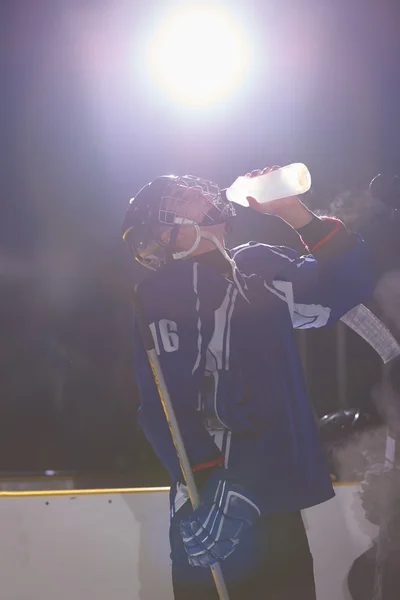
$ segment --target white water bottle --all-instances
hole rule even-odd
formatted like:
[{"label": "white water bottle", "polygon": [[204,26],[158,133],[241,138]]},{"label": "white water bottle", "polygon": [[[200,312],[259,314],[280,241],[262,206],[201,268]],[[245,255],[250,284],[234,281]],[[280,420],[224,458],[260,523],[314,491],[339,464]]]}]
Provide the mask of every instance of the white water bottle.
[{"label": "white water bottle", "polygon": [[307,167],[301,163],[294,163],[289,165],[259,176],[251,177],[239,176],[230,187],[225,190],[226,196],[229,201],[245,206],[249,206],[247,199],[248,196],[253,197],[260,203],[266,203],[276,199],[299,195],[309,190],[311,186],[311,176]]}]

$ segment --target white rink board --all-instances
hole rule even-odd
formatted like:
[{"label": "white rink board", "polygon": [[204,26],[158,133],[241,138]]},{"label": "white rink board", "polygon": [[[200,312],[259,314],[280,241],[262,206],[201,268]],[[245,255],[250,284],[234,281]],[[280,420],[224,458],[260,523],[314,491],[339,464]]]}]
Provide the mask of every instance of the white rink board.
[{"label": "white rink board", "polygon": [[[152,492],[87,495],[0,497],[1,536],[0,541],[0,565],[1,599],[9,600],[173,600],[170,578],[168,536],[168,494],[164,491]],[[347,573],[354,559],[368,548],[377,529],[365,521],[356,493],[357,485],[336,487],[337,498],[303,512],[315,564],[318,600],[351,600],[346,584]]]}]

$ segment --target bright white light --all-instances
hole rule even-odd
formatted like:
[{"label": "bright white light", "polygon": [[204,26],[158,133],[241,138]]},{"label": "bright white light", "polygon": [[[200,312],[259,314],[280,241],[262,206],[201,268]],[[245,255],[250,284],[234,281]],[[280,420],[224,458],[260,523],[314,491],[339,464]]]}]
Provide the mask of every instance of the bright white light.
[{"label": "bright white light", "polygon": [[174,99],[189,105],[200,106],[213,103],[227,97],[241,85],[249,59],[249,47],[239,23],[226,11],[215,7],[184,8],[169,17],[160,27],[151,43],[149,56],[151,69],[158,82]]}]

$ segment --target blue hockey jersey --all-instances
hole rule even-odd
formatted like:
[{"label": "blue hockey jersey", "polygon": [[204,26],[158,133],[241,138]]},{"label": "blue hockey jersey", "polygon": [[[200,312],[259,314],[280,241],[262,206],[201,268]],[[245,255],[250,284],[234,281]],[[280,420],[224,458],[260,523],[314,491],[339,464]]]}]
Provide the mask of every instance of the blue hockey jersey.
[{"label": "blue hockey jersey", "polygon": [[[300,256],[290,249],[251,242],[231,251],[238,270],[239,286],[204,263],[192,259],[172,262],[142,283],[139,290],[191,464],[194,471],[223,461],[243,485],[247,486],[261,499],[264,512],[274,513],[294,511],[318,504],[332,497],[333,491],[308,398],[303,372],[294,337],[294,328],[319,327],[336,322],[345,312],[363,301],[370,292],[371,280],[366,250],[362,241],[356,237],[348,250],[318,260],[312,255]],[[140,420],[147,437],[175,483],[183,478],[145,352],[137,332],[135,338],[135,377],[141,396]]]}]

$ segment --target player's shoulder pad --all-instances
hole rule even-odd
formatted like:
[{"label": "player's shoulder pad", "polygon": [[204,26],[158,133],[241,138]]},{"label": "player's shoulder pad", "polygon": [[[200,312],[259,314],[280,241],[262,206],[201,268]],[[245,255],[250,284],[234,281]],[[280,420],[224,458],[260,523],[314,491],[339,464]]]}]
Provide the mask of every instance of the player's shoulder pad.
[{"label": "player's shoulder pad", "polygon": [[246,264],[251,261],[265,260],[274,263],[285,261],[294,262],[298,257],[297,253],[292,249],[282,246],[274,246],[262,243],[252,241],[232,249],[232,256],[238,265]]},{"label": "player's shoulder pad", "polygon": [[245,275],[249,276],[255,274],[262,276],[266,280],[273,280],[275,277],[284,276],[288,269],[298,258],[298,254],[292,249],[282,246],[273,246],[266,244],[254,242],[250,242],[232,249],[232,255],[240,271]]}]

